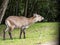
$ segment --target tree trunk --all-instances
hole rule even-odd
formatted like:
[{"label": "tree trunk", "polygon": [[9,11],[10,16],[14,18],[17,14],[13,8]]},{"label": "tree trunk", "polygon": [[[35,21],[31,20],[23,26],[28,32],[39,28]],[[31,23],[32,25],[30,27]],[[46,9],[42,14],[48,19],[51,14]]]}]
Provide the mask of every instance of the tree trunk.
[{"label": "tree trunk", "polygon": [[31,11],[28,17],[32,17],[31,16],[35,7],[35,5],[37,2],[37,0],[34,0],[33,5],[32,3]]},{"label": "tree trunk", "polygon": [[28,4],[28,0],[26,0],[26,2],[25,6],[26,4],[25,9],[25,16],[27,16],[27,12]]},{"label": "tree trunk", "polygon": [[0,13],[0,24],[1,24],[3,17],[7,8],[7,7],[9,0],[4,0],[1,6]]}]

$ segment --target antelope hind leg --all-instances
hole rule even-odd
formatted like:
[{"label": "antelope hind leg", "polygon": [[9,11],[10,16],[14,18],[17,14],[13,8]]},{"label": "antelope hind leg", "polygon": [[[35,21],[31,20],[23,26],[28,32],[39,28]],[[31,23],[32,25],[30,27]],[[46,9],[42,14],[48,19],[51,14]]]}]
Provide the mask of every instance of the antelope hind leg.
[{"label": "antelope hind leg", "polygon": [[11,30],[10,28],[8,32],[11,40],[12,39],[14,39],[12,37]]},{"label": "antelope hind leg", "polygon": [[10,30],[9,29],[7,26],[6,30],[3,30],[3,40],[5,40],[5,35],[6,31]]}]

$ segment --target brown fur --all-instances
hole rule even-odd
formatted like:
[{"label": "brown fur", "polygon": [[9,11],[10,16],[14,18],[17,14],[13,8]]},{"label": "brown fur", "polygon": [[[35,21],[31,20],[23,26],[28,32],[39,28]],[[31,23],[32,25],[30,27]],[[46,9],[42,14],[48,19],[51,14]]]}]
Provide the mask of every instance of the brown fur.
[{"label": "brown fur", "polygon": [[12,39],[11,31],[15,28],[20,28],[21,29],[20,34],[20,39],[21,37],[22,31],[24,35],[24,39],[25,37],[25,29],[29,27],[28,26],[38,21],[40,21],[44,19],[43,17],[37,14],[34,14],[34,16],[29,18],[28,18],[21,16],[9,16],[5,21],[6,26],[7,26],[6,30],[4,30],[4,34],[3,37],[5,40],[5,32],[8,31],[9,31],[10,38]]}]

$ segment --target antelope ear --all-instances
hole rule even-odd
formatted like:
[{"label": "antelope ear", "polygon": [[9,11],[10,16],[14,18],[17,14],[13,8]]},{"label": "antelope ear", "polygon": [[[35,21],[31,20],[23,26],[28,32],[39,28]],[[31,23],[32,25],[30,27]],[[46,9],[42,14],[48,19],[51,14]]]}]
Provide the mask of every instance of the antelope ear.
[{"label": "antelope ear", "polygon": [[37,15],[33,14],[33,17],[36,18],[36,16]]},{"label": "antelope ear", "polygon": [[37,14],[33,14],[33,17],[37,17]]}]

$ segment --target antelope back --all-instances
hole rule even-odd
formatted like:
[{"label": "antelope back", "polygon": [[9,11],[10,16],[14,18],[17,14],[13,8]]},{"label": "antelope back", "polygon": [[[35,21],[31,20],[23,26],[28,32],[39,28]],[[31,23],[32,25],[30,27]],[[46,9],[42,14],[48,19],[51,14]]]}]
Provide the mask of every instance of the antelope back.
[{"label": "antelope back", "polygon": [[5,22],[7,26],[8,25],[10,27],[20,28],[24,25],[28,25],[28,21],[26,17],[19,16],[21,17],[15,16],[9,16],[6,20]]}]

